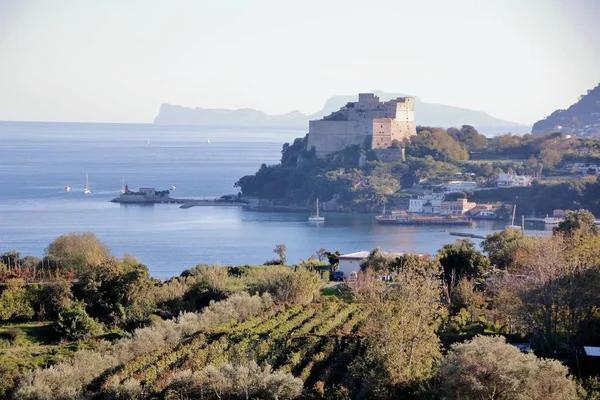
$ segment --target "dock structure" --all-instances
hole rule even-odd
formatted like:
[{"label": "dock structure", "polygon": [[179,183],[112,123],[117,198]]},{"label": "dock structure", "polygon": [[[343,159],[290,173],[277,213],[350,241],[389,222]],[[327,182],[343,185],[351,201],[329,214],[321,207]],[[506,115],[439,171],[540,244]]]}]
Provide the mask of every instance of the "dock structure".
[{"label": "dock structure", "polygon": [[461,232],[449,232],[449,234],[453,236],[464,237],[474,238],[481,239],[486,239],[486,236],[471,233]]},{"label": "dock structure", "polygon": [[141,205],[156,204],[179,204],[181,208],[190,208],[196,206],[228,206],[241,207],[247,205],[247,203],[242,201],[236,201],[229,196],[224,196],[223,198],[211,200],[206,200],[179,198],[171,198],[169,190],[157,191],[153,188],[141,188],[136,192],[127,189],[119,196],[109,201],[122,204],[137,204]]}]

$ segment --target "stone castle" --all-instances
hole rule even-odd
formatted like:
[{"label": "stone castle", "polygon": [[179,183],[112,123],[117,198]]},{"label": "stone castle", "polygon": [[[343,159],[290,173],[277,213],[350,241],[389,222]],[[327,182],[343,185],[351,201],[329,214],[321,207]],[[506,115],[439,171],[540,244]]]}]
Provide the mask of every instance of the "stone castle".
[{"label": "stone castle", "polygon": [[319,120],[309,121],[308,149],[315,148],[317,156],[322,157],[327,154],[341,150],[351,145],[359,145],[363,148],[380,149],[386,149],[391,147],[394,140],[401,140],[416,135],[416,128],[414,116],[414,98],[410,97],[397,98],[386,102],[381,102],[378,97],[371,93],[360,93],[358,102],[350,102],[339,110]]}]

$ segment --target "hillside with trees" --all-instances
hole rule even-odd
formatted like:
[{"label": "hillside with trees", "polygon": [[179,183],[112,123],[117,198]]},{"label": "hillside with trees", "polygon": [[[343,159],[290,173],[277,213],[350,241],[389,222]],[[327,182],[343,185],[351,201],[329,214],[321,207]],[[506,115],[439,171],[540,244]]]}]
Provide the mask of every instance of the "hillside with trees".
[{"label": "hillside with trees", "polygon": [[561,110],[557,110],[548,116],[534,124],[532,130],[532,134],[542,134],[552,132],[560,132],[577,136],[600,137],[600,84],[588,91],[585,95],[580,96],[578,101],[567,109]]},{"label": "hillside with trees", "polygon": [[[368,148],[353,146],[318,159],[314,151],[307,148],[307,137],[297,139],[291,144],[283,144],[281,162],[276,165],[262,165],[257,173],[240,178],[234,186],[239,187],[243,196],[257,197],[266,205],[311,208],[317,197],[327,210],[344,211],[379,211],[384,204],[393,205],[401,202],[407,197],[403,191],[419,183],[431,185],[457,179],[475,180],[479,185],[493,187],[498,176],[504,173],[512,173],[542,177],[533,187],[489,190],[484,193],[476,193],[474,199],[482,201],[506,201],[511,203],[517,199],[526,206],[519,211],[532,210],[538,213],[551,213],[553,209],[572,209],[585,208],[600,214],[596,193],[600,185],[593,176],[565,183],[553,182],[551,177],[563,173],[561,169],[566,163],[581,162],[600,163],[600,140],[575,138],[556,133],[537,137],[529,134],[521,136],[507,134],[488,139],[471,126],[464,125],[460,128],[417,127],[417,137],[402,143],[393,143],[398,147],[403,146],[406,150],[406,161],[385,162],[379,161],[376,154]],[[552,198],[552,205],[544,200]],[[551,192],[558,195],[548,197]]]}]

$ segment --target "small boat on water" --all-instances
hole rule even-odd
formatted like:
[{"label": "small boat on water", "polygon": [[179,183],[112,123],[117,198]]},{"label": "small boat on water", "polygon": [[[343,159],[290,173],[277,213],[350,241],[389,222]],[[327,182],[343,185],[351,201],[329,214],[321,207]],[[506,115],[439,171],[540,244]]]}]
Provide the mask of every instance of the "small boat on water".
[{"label": "small boat on water", "polygon": [[70,192],[71,191],[71,187],[69,186],[65,186],[64,190],[67,192]]},{"label": "small boat on water", "polygon": [[122,194],[126,193],[128,189],[126,185],[125,184],[124,178],[123,176],[122,183],[120,193]]},{"label": "small boat on water", "polygon": [[325,218],[324,217],[319,215],[319,204],[318,199],[317,197],[316,204],[316,214],[310,216],[308,219],[309,222],[324,222]]},{"label": "small boat on water", "polygon": [[86,171],[86,182],[85,187],[83,191],[83,194],[86,195],[90,195],[92,193],[89,187],[89,183],[88,174]]},{"label": "small boat on water", "polygon": [[176,187],[177,186],[174,185],[170,186],[170,190],[173,191],[177,190],[176,189]]}]

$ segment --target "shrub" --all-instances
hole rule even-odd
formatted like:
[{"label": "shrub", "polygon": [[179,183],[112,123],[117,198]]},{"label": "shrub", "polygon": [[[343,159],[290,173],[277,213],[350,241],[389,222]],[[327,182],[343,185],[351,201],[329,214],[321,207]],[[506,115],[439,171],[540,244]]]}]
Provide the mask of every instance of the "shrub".
[{"label": "shrub", "polygon": [[30,318],[34,316],[34,311],[29,294],[25,287],[25,283],[23,279],[9,279],[7,282],[7,287],[0,295],[0,320],[7,320],[21,318]]},{"label": "shrub", "polygon": [[5,330],[0,332],[0,338],[6,339],[12,343],[15,343],[21,339],[24,335],[23,331],[21,329],[17,328],[8,328]]},{"label": "shrub", "polygon": [[84,304],[81,302],[71,302],[71,304],[66,308],[58,313],[57,319],[52,325],[55,332],[61,339],[74,341],[86,338],[92,335],[99,334],[102,330],[101,324],[96,321],[86,313]]},{"label": "shrub", "polygon": [[174,375],[166,390],[166,398],[172,399],[199,398],[202,393],[219,393],[218,398],[259,398],[292,399],[297,397],[301,394],[303,386],[302,380],[294,377],[290,374],[272,370],[270,366],[266,365],[262,368],[254,361],[241,364],[223,364],[218,367],[209,365],[200,371],[194,372],[187,370],[181,371]]},{"label": "shrub", "polygon": [[319,273],[311,272],[299,267],[297,271],[287,267],[282,267],[277,269],[261,270],[252,271],[249,285],[251,290],[261,293],[271,293],[279,302],[305,304],[310,303],[317,296],[322,285]]},{"label": "shrub", "polygon": [[444,399],[467,398],[492,398],[500,400],[507,399],[536,399],[541,400],[578,399],[577,384],[569,377],[567,368],[558,361],[546,359],[539,359],[533,354],[523,354],[515,347],[506,343],[503,337],[495,337],[477,336],[471,341],[453,345],[452,350],[440,365],[439,374],[440,381],[439,390],[439,396]]}]

